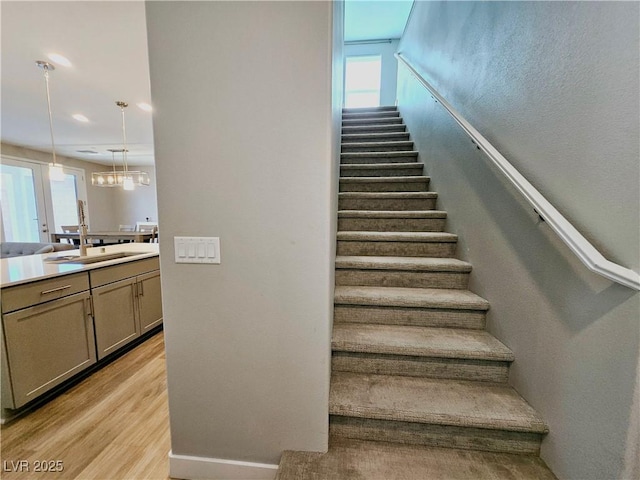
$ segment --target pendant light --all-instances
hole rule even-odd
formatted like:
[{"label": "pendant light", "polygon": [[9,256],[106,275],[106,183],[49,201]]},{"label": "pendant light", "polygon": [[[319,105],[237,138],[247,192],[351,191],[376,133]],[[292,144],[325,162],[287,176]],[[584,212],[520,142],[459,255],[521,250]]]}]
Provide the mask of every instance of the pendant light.
[{"label": "pendant light", "polygon": [[[134,190],[135,186],[146,186],[150,185],[150,179],[147,172],[139,171],[133,171],[128,169],[126,132],[125,117],[125,109],[129,105],[125,102],[117,100],[116,104],[121,110],[122,123],[123,149],[108,149],[112,154],[113,167],[112,171],[96,172],[92,172],[92,185],[102,187],[121,187],[125,190]],[[115,163],[115,153],[122,153],[123,170],[117,170]]]},{"label": "pendant light", "polygon": [[50,131],[53,162],[49,164],[49,178],[53,181],[65,181],[65,175],[61,164],[57,163],[56,158],[55,144],[54,139],[53,126],[51,105],[49,83],[49,72],[55,70],[54,65],[44,61],[36,61],[36,65],[44,71],[44,75],[46,90],[48,112]]}]

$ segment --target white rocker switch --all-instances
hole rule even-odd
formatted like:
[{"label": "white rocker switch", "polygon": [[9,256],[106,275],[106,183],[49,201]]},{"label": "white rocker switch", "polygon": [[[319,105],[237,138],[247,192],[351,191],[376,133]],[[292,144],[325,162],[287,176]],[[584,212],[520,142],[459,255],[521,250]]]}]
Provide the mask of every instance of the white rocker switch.
[{"label": "white rocker switch", "polygon": [[220,264],[220,242],[219,237],[174,237],[175,259],[175,263],[197,263]]}]

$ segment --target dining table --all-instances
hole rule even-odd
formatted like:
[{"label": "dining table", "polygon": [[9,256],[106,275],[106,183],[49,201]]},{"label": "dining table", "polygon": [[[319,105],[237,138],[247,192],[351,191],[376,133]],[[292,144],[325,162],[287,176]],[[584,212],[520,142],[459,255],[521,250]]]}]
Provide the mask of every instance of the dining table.
[{"label": "dining table", "polygon": [[[151,231],[88,231],[85,237],[88,241],[96,241],[100,244],[111,242],[129,241],[142,243],[151,241],[154,237],[155,233]],[[50,233],[51,242],[57,243],[64,239],[71,240],[79,240],[79,233],[75,232],[56,233]]]}]

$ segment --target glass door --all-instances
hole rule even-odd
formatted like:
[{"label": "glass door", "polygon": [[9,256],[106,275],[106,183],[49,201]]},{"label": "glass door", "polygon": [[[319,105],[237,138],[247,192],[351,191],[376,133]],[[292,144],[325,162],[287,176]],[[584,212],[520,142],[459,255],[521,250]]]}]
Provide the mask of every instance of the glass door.
[{"label": "glass door", "polygon": [[2,241],[11,242],[49,242],[44,197],[41,190],[42,186],[41,169],[39,164],[30,164],[26,162],[15,161],[3,158],[0,167],[1,180],[0,187],[0,210],[2,214]]},{"label": "glass door", "polygon": [[77,199],[83,200],[86,204],[86,189],[83,170],[64,167],[65,177],[63,181],[51,181],[48,175],[48,165],[10,158],[2,157],[0,168],[1,179],[0,188],[0,218],[2,241],[9,242],[50,242],[50,232],[62,232],[62,225],[77,225]]}]

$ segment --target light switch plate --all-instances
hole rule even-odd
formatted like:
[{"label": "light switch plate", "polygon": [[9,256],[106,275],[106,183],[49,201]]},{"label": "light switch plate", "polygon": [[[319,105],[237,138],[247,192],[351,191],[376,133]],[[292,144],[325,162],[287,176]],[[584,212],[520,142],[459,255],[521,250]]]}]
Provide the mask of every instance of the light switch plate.
[{"label": "light switch plate", "polygon": [[220,241],[219,237],[174,237],[175,259],[175,263],[196,263],[221,264],[220,255]]}]

